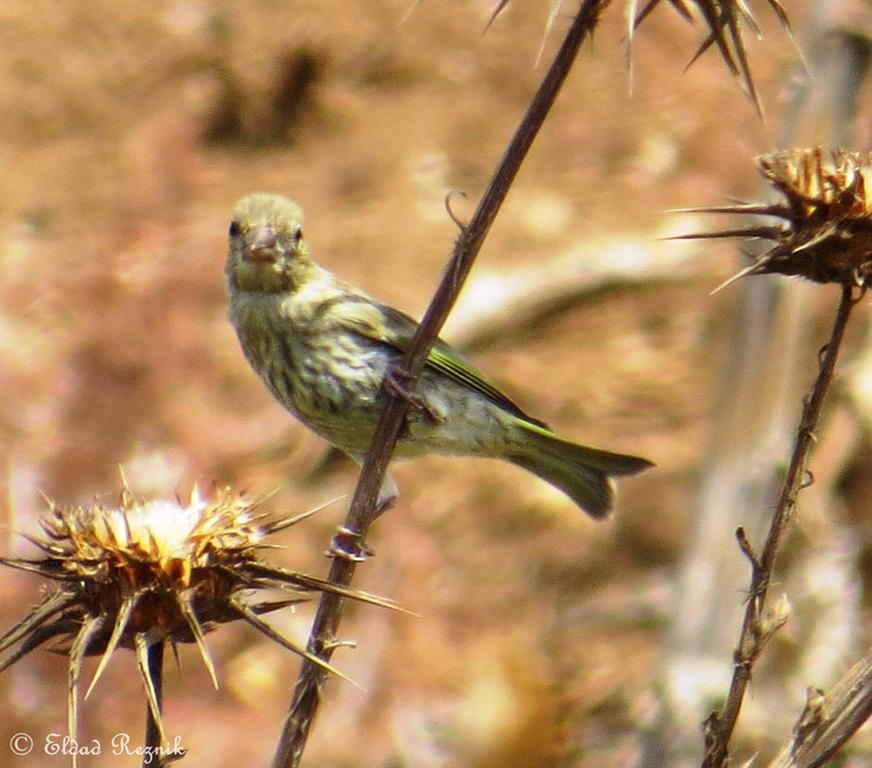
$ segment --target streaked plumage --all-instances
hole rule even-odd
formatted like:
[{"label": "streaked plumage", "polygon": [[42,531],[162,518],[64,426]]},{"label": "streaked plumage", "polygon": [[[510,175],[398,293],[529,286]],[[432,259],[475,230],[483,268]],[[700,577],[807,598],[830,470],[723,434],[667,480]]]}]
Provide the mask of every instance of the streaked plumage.
[{"label": "streaked plumage", "polygon": [[[302,211],[295,203],[279,195],[256,193],[237,202],[230,227],[226,274],[230,300],[230,317],[247,358],[281,404],[334,445],[360,461],[369,446],[385,398],[381,386],[386,370],[406,352],[417,325],[411,317],[379,302],[313,263],[302,235]],[[412,409],[395,455],[409,457],[432,452],[502,458],[525,468],[567,493],[577,504],[594,517],[603,517],[613,505],[612,476],[636,474],[652,465],[647,460],[576,445],[555,435],[544,423],[526,414],[505,395],[488,383],[464,356],[440,340],[434,346],[415,390],[424,407]]]}]

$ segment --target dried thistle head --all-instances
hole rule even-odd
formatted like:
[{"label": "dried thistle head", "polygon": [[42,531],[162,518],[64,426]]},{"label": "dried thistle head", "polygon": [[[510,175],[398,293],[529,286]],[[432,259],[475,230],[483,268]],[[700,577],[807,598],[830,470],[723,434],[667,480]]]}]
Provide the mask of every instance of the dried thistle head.
[{"label": "dried thistle head", "polygon": [[772,273],[801,276],[816,282],[866,286],[872,276],[872,154],[837,150],[826,154],[820,147],[813,149],[796,149],[760,155],[756,160],[759,171],[770,185],[781,194],[783,200],[770,204],[738,204],[729,206],[689,210],[694,212],[754,215],[775,218],[778,222],[730,230],[685,236],[691,238],[753,237],[773,241],[774,245],[751,265],[728,280],[723,286],[745,275]]},{"label": "dried thistle head", "polygon": [[[60,507],[51,502],[41,524],[45,536],[29,538],[42,553],[36,559],[0,558],[0,563],[42,575],[56,583],[35,608],[0,639],[0,672],[45,643],[69,656],[68,728],[74,740],[77,728],[78,681],[85,656],[102,656],[84,697],[90,694],[116,647],[134,649],[153,718],[164,738],[155,681],[149,668],[148,648],[157,643],[195,643],[216,688],[217,673],[203,636],[218,624],[241,619],[275,642],[339,675],[328,663],[285,638],[260,618],[262,614],[304,601],[304,594],[322,590],[393,608],[393,602],[271,565],[260,557],[270,535],[314,513],[272,519],[257,512],[257,503],[222,488],[208,501],[194,489],[188,502],[136,500],[125,486],[116,505],[93,504],[86,507]],[[265,590],[289,592],[293,595],[277,601],[243,596]]]}]

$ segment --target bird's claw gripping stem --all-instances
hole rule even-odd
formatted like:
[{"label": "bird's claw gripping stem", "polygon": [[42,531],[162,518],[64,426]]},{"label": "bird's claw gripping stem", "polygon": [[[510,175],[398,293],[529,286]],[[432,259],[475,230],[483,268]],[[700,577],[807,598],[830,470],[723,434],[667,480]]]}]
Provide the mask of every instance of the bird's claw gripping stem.
[{"label": "bird's claw gripping stem", "polygon": [[402,399],[412,407],[422,412],[430,422],[436,425],[443,423],[444,419],[431,408],[422,397],[412,390],[409,384],[410,377],[409,372],[397,365],[390,365],[387,369],[383,382],[383,388],[391,395]]}]

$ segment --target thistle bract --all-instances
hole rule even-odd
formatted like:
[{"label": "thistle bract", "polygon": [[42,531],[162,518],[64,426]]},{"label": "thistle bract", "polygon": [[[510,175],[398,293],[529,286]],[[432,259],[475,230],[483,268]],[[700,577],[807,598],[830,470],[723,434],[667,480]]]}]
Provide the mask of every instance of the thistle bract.
[{"label": "thistle bract", "polygon": [[[125,486],[114,506],[98,502],[84,507],[62,507],[51,502],[41,522],[44,536],[28,538],[40,551],[39,558],[1,558],[0,563],[41,575],[56,583],[22,621],[0,638],[0,672],[39,646],[48,645],[69,655],[68,727],[72,740],[76,737],[79,675],[85,656],[101,656],[85,696],[89,696],[116,647],[134,649],[154,721],[165,738],[154,676],[148,664],[148,649],[156,643],[196,643],[215,687],[218,674],[203,637],[218,624],[240,619],[296,654],[335,672],[331,665],[276,632],[260,615],[303,601],[312,591],[324,591],[393,608],[391,601],[269,564],[260,557],[268,536],[309,516],[313,512],[275,518],[257,512],[257,503],[225,489],[218,489],[211,500],[204,499],[195,488],[188,501],[136,500]],[[264,590],[292,593],[280,599],[265,599]]]}]

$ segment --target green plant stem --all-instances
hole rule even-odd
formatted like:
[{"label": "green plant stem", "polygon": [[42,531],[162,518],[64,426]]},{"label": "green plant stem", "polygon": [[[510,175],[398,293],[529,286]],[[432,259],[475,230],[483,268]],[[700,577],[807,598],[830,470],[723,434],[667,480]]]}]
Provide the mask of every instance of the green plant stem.
[{"label": "green plant stem", "polygon": [[[446,271],[402,363],[403,378],[411,390],[424,367],[430,349],[456,300],[473,263],[528,151],[547,116],[586,36],[592,32],[608,0],[583,0],[551,66],[545,75],[498,166],[470,222],[462,226]],[[377,499],[393,451],[410,405],[408,400],[390,394],[365,460],[345,524],[363,540],[377,515]],[[273,762],[273,768],[298,768],[311,725],[318,708],[327,672],[317,665],[304,660]],[[313,654],[329,661],[335,646],[342,614],[342,598],[324,592],[312,627],[308,647]],[[345,559],[334,558],[328,576],[329,581],[346,586],[350,584],[356,568],[355,563]]]},{"label": "green plant stem", "polygon": [[711,716],[706,724],[706,751],[701,768],[725,768],[729,757],[729,745],[754,665],[770,635],[762,626],[763,611],[780,543],[784,532],[795,510],[798,493],[806,483],[805,464],[815,433],[824,400],[832,380],[836,362],[851,311],[856,302],[852,286],[843,286],[839,305],[829,341],[823,349],[818,374],[810,395],[805,398],[794,448],[777,507],[774,513],[765,544],[760,557],[755,555],[741,527],[736,533],[741,547],[751,564],[751,578],[749,594],[737,648],[734,652],[734,670],[730,689],[723,708]]}]

